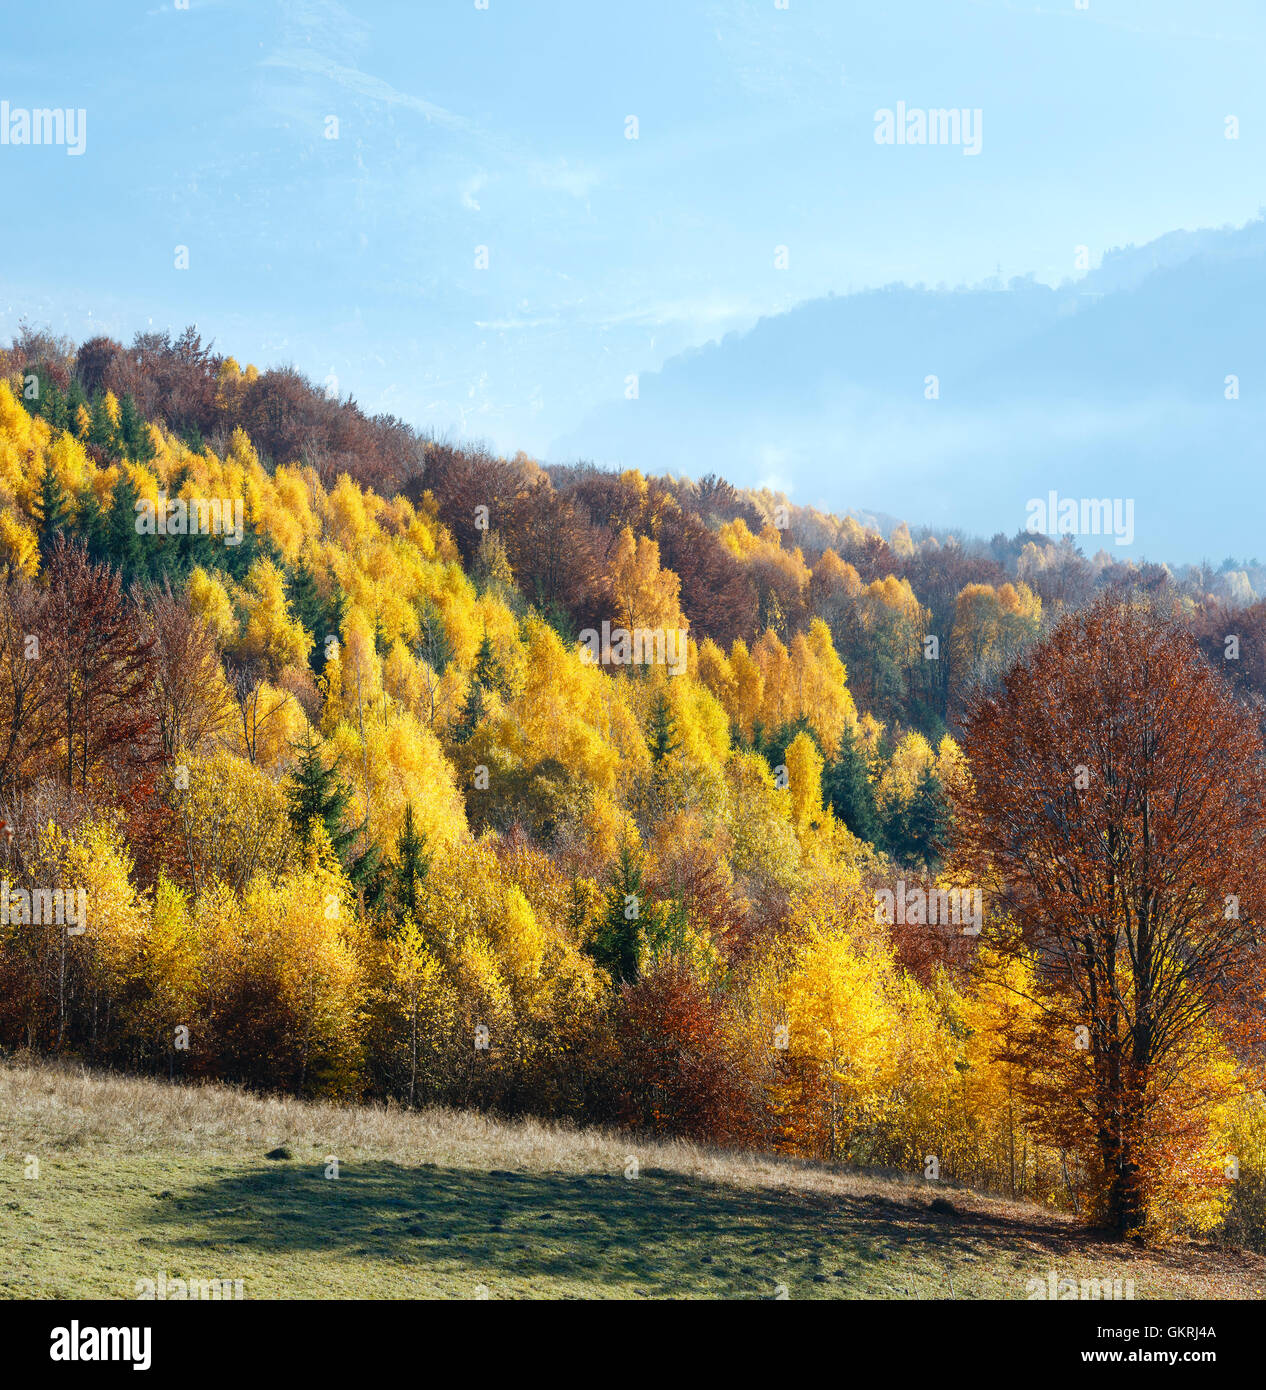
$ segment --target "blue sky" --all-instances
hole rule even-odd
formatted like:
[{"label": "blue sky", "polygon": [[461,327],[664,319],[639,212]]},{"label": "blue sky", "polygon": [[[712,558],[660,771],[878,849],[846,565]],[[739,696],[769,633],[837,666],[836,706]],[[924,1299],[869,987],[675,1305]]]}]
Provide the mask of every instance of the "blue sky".
[{"label": "blue sky", "polygon": [[[787,0],[648,0],[630,5],[583,0],[391,0],[342,6],[323,0],[189,0],[189,5],[44,1],[6,14],[0,97],[12,106],[85,108],[87,153],[0,146],[0,335],[23,316],[78,337],[194,323],[242,361],[289,362],[423,428],[543,455],[593,407],[622,396],[627,375],[810,297],[901,281],[956,284],[1030,272],[1051,284],[1074,274],[1074,251],[1143,242],[1173,229],[1245,223],[1263,206],[1266,8],[1257,0],[1098,0],[1024,4],[998,0]],[[982,109],[983,150],[878,147],[873,139],[875,110],[896,105]],[[1222,138],[1227,114],[1239,117],[1241,139]],[[175,269],[175,247],[189,247],[189,269]],[[627,116],[638,117],[639,139],[625,139]],[[338,117],[339,139],[325,139],[327,117]],[[775,269],[775,247],[787,247],[788,268]],[[476,269],[476,247],[488,247],[488,269]]]}]

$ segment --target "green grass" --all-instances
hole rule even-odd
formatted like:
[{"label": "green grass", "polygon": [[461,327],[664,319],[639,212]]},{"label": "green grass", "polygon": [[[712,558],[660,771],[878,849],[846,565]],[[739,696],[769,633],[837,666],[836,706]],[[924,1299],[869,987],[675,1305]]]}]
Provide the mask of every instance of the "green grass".
[{"label": "green grass", "polygon": [[[1023,1298],[1028,1278],[1133,1278],[1136,1296],[1260,1297],[1266,1286],[1266,1264],[1258,1257],[1192,1244],[1145,1252],[1101,1243],[1059,1215],[938,1185],[671,1144],[644,1144],[622,1135],[436,1111],[413,1114],[259,1099],[222,1087],[195,1088],[17,1064],[0,1068],[0,1241],[5,1251],[0,1288],[3,1297],[132,1297],[141,1278],[241,1279],[253,1298],[871,1298]],[[939,1195],[953,1201],[956,1215],[937,1214],[929,1205]],[[39,1178],[24,1178],[27,1153],[39,1158]],[[264,1158],[279,1143],[290,1147],[289,1159]],[[339,1177],[324,1176],[330,1154],[339,1157]],[[638,1159],[637,1176],[625,1177],[629,1155]]]}]

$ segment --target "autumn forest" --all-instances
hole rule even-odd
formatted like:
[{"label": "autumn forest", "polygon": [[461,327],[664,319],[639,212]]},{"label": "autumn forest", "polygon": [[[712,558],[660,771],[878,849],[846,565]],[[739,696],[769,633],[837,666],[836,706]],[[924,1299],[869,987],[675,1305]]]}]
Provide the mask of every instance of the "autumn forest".
[{"label": "autumn forest", "polygon": [[1122,1237],[1266,1242],[1266,1135],[1262,852],[1266,838],[1266,606],[1210,568],[1137,563],[1022,530],[990,539],[870,525],[724,481],[540,464],[430,437],[324,392],[293,369],[244,367],[191,330],[74,343],[29,326],[0,355],[0,855],[0,1047],[174,1079],[217,1079],[265,1092],[561,1119],[959,1182],[1055,1208]]}]

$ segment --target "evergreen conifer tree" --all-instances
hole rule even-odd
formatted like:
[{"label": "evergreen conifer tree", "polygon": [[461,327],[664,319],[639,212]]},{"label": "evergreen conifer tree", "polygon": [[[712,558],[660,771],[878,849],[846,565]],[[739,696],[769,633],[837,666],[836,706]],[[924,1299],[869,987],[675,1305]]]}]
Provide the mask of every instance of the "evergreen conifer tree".
[{"label": "evergreen conifer tree", "polygon": [[311,827],[318,822],[324,826],[340,862],[344,862],[347,850],[356,837],[359,828],[343,828],[352,795],[352,788],[338,776],[338,759],[327,768],[321,756],[320,748],[309,727],[303,743],[297,746],[298,759],[291,771],[288,798],[291,824],[300,842],[306,846],[311,839]]},{"label": "evergreen conifer tree", "polygon": [[372,843],[359,855],[352,854],[352,846],[365,829],[365,823],[345,827],[346,814],[353,794],[350,786],[340,778],[337,758],[327,769],[321,756],[320,748],[309,727],[303,743],[297,746],[298,760],[292,771],[288,796],[290,821],[300,842],[306,846],[310,842],[313,825],[319,824],[323,826],[333,849],[353,885],[366,890],[367,894],[374,897],[381,856],[378,846]]},{"label": "evergreen conifer tree", "polygon": [[126,469],[122,469],[115,485],[105,535],[106,550],[111,563],[120,570],[125,583],[142,578],[147,568],[148,561],[143,540],[137,529],[138,514],[136,508],[139,494]]},{"label": "evergreen conifer tree", "polygon": [[919,779],[905,815],[905,857],[923,864],[929,872],[937,872],[942,861],[942,849],[951,824],[949,809],[941,782],[930,767],[925,767]]},{"label": "evergreen conifer tree", "polygon": [[314,573],[305,556],[301,555],[287,576],[286,589],[288,605],[292,614],[312,636],[314,641],[308,660],[315,676],[322,675],[326,662],[326,637],[339,634],[346,605],[345,595],[336,590],[329,601],[323,598],[317,585]]},{"label": "evergreen conifer tree", "polygon": [[104,563],[108,558],[107,517],[91,485],[86,483],[77,496],[77,511],[73,528],[75,537],[83,544],[90,559],[95,563]]},{"label": "evergreen conifer tree", "polygon": [[858,838],[874,844],[879,835],[874,796],[865,755],[852,729],[844,727],[835,760],[826,767],[823,776],[823,795],[836,816]]},{"label": "evergreen conifer tree", "polygon": [[676,735],[676,728],[669,700],[664,692],[660,691],[656,695],[651,709],[647,745],[654,763],[660,764],[680,748],[680,741]]},{"label": "evergreen conifer tree", "polygon": [[91,423],[88,434],[88,443],[106,452],[115,453],[115,427],[106,408],[104,396],[99,392],[95,395],[91,408]]},{"label": "evergreen conifer tree", "polygon": [[614,982],[618,984],[635,980],[639,972],[643,935],[643,917],[647,908],[644,897],[641,859],[633,845],[627,839],[621,846],[619,858],[613,868],[605,910],[591,949],[595,961],[609,971]]},{"label": "evergreen conifer tree", "polygon": [[122,456],[136,462],[147,462],[153,457],[155,451],[146,423],[136,407],[133,397],[129,394],[124,396],[120,404],[120,415],[117,433],[119,451]]},{"label": "evergreen conifer tree", "polygon": [[485,629],[477,655],[469,689],[453,727],[452,737],[456,743],[463,743],[471,737],[486,711],[486,690],[503,690],[504,675],[490,638]]},{"label": "evergreen conifer tree", "polygon": [[40,499],[37,505],[38,519],[38,545],[42,561],[47,562],[57,535],[69,526],[71,519],[70,499],[51,463],[47,463],[41,481]]},{"label": "evergreen conifer tree", "polygon": [[399,920],[416,917],[421,886],[429,873],[430,861],[424,836],[417,829],[412,803],[407,803],[400,832],[397,839],[395,856],[391,868],[389,889],[393,914]]}]

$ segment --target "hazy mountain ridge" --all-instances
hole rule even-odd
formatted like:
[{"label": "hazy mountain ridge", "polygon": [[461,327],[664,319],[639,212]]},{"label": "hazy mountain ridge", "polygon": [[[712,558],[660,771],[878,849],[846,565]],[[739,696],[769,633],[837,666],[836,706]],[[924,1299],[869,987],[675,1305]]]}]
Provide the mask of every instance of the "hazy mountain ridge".
[{"label": "hazy mountain ridge", "polygon": [[[1135,497],[1139,516],[1134,552],[1177,562],[1259,550],[1252,506],[1262,452],[1261,309],[1266,308],[1266,222],[1259,219],[1241,228],[1172,233],[1148,244],[1109,252],[1097,270],[1053,289],[1028,279],[955,290],[900,286],[814,300],[669,361],[660,372],[641,376],[637,401],[617,401],[595,412],[552,452],[614,465],[664,467],[697,476],[714,469],[743,484],[775,482],[798,498],[840,511],[858,506],[904,516],[913,524],[953,525],[979,534],[1023,526],[1027,498],[1047,494]],[[1228,378],[1238,378],[1238,399],[1228,399]]]}]

